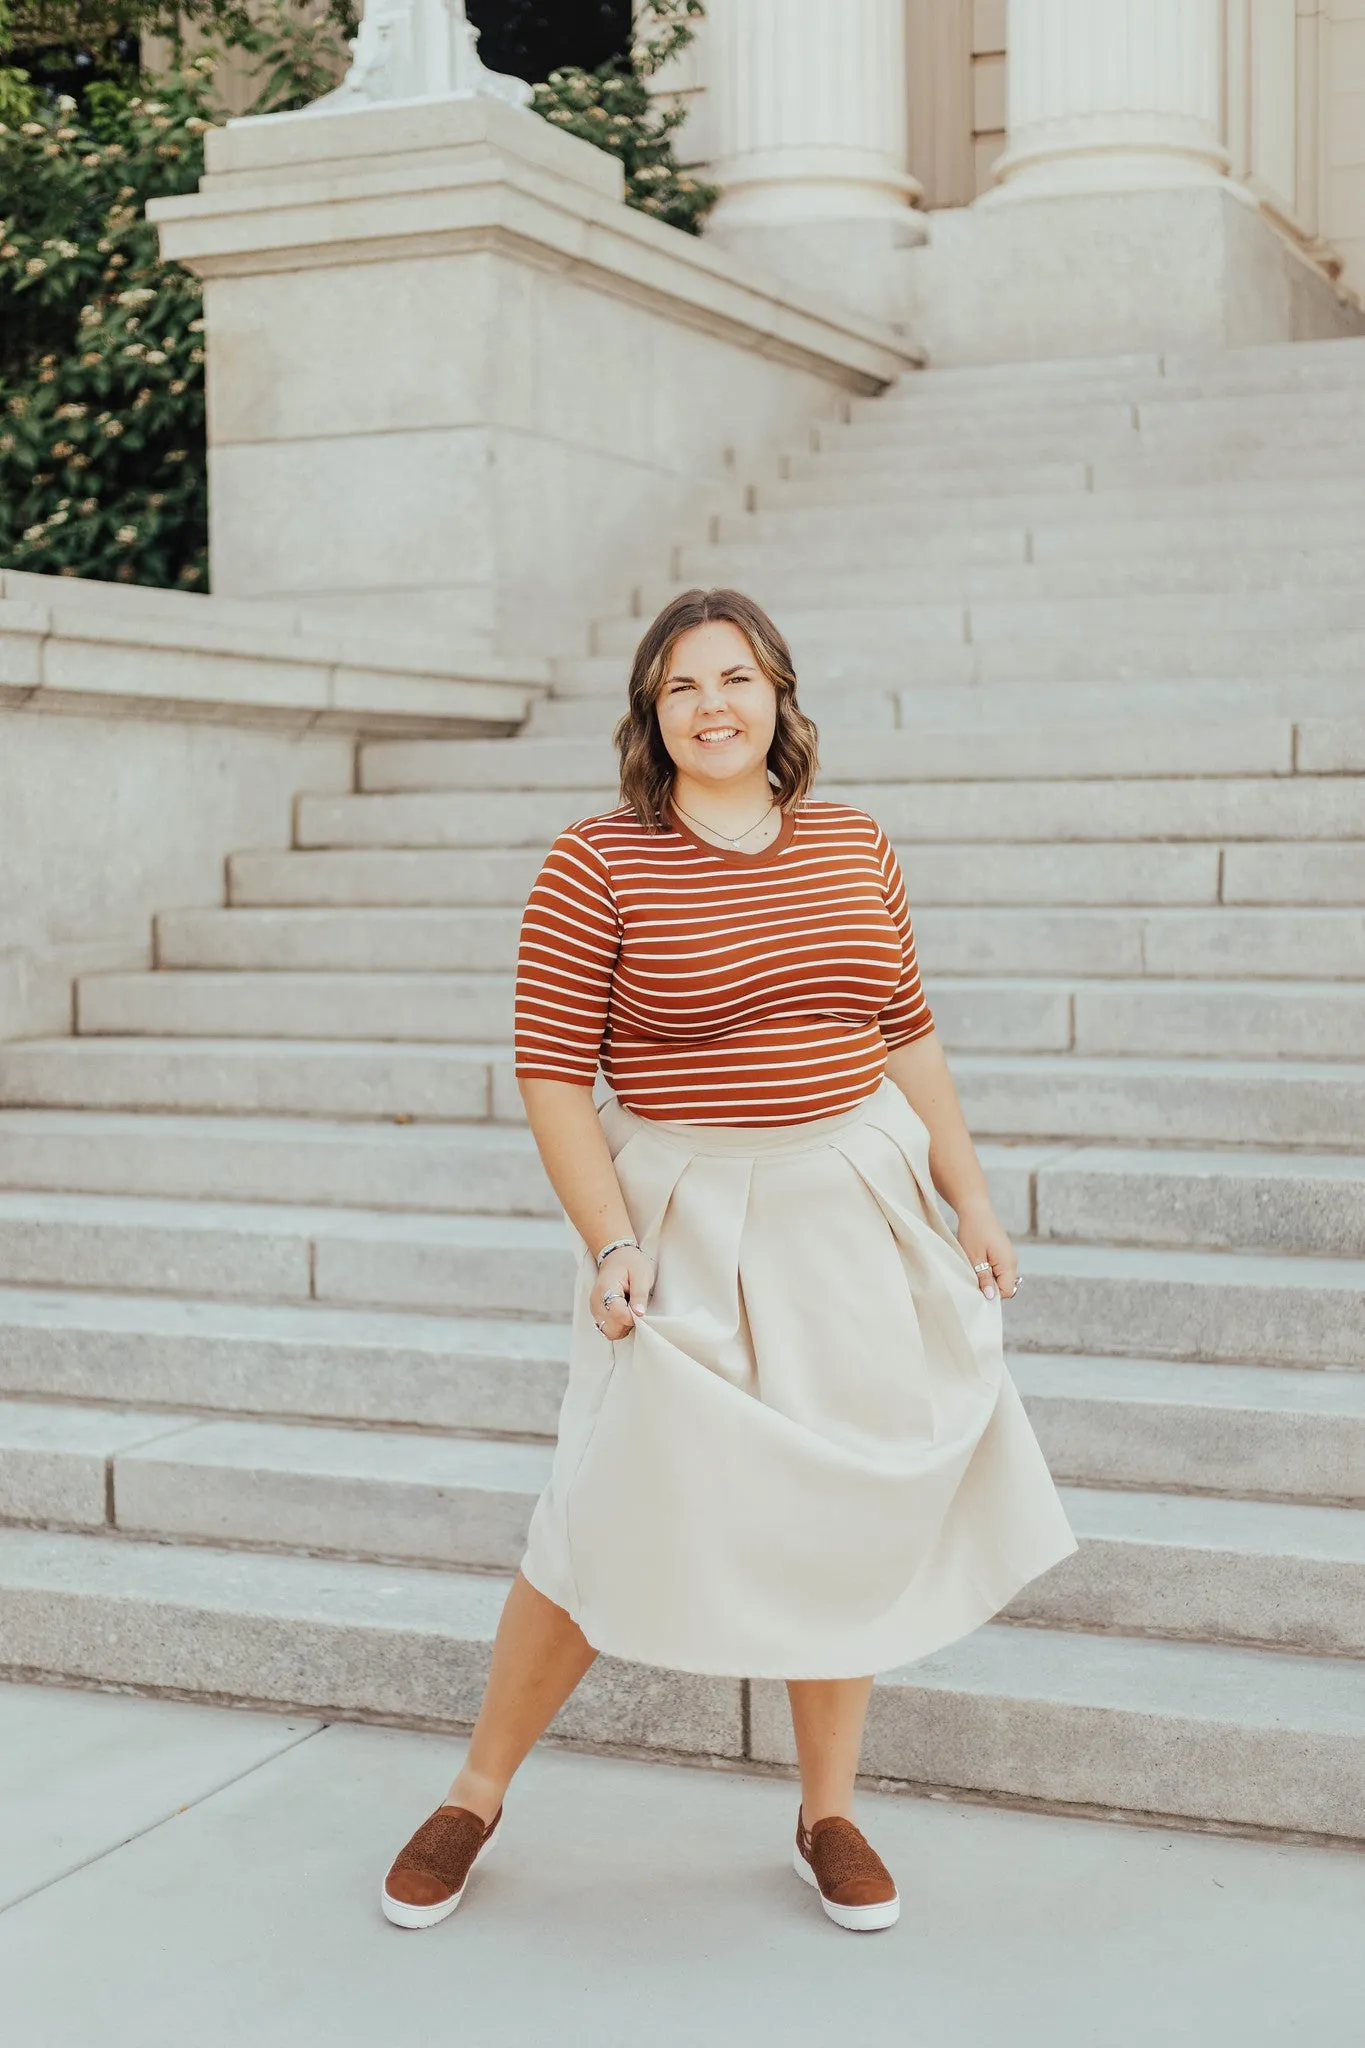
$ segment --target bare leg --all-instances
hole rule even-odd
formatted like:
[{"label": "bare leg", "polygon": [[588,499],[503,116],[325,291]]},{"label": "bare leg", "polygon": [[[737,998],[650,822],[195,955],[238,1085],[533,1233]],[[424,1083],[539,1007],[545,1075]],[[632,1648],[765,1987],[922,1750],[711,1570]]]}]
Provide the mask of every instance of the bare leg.
[{"label": "bare leg", "polygon": [[808,1828],[824,1817],[839,1815],[852,1821],[854,1786],[872,1677],[850,1679],[787,1681],[787,1685],[802,1785],[802,1816]]},{"label": "bare leg", "polygon": [[487,1685],[463,1765],[450,1788],[445,1803],[465,1807],[491,1822],[517,1769],[598,1654],[566,1612],[539,1592],[518,1572],[505,1604],[495,1639]]}]

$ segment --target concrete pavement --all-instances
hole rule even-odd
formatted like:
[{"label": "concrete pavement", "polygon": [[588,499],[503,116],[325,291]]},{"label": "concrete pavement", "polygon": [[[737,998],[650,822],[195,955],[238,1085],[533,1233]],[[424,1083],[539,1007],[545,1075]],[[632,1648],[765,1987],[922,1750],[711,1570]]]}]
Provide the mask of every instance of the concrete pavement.
[{"label": "concrete pavement", "polygon": [[0,1966],[6,2039],[27,2048],[184,2048],[398,2048],[452,2039],[505,2048],[693,2048],[775,2040],[787,2048],[825,2048],[832,2039],[950,2048],[1277,2048],[1294,2031],[1318,2048],[1360,2048],[1365,1856],[867,1793],[861,1819],[899,1877],[902,1923],[886,1935],[855,1937],[834,1929],[787,1867],[795,1788],[776,1779],[542,1751],[529,1764],[508,1807],[504,1845],[451,1922],[420,1936],[384,1924],[375,1897],[389,1856],[443,1791],[459,1745],[405,1732],[35,1687],[0,1686]]}]

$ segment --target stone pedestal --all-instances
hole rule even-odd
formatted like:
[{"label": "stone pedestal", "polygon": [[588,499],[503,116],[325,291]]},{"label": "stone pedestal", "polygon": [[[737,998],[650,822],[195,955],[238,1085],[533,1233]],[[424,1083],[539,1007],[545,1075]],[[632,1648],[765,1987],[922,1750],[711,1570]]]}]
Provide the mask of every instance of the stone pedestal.
[{"label": "stone pedestal", "polygon": [[911,258],[915,292],[911,311],[916,333],[936,366],[1180,350],[1206,350],[1365,332],[1359,308],[1260,213],[1215,183],[1201,190],[1147,190],[1038,199],[1029,205],[963,208],[930,215],[930,242]]},{"label": "stone pedestal", "polygon": [[1009,0],[1009,141],[996,169],[1000,183],[970,208],[932,216],[931,244],[913,258],[913,319],[935,362],[960,363],[1223,346],[1324,337],[1361,330],[1356,305],[1263,215],[1253,194],[1227,177],[1228,158],[1220,142],[1221,14],[1219,0]]},{"label": "stone pedestal", "polygon": [[708,225],[708,238],[731,249],[739,258],[887,319],[904,315],[905,251],[923,241],[923,225],[910,208],[921,193],[907,166],[907,108],[904,0],[709,0],[703,50],[713,157],[707,173],[724,191]]},{"label": "stone pedestal", "polygon": [[314,610],[436,627],[471,644],[533,654],[580,645],[593,613],[612,610],[727,479],[854,392],[874,392],[906,366],[907,354],[885,330],[752,282],[730,258],[623,205],[621,164],[526,112],[480,96],[238,122],[208,136],[208,169],[198,194],[155,203],[164,252],[204,277],[208,351],[211,571],[217,595],[294,598]]}]

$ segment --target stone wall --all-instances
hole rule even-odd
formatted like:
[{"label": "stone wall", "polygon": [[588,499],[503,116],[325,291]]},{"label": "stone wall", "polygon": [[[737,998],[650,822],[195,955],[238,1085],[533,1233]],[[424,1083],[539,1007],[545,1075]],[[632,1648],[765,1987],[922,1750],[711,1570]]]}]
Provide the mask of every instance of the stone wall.
[{"label": "stone wall", "polygon": [[73,977],[81,972],[146,964],[153,914],[173,907],[208,907],[223,901],[225,857],[234,850],[288,847],[295,794],[349,790],[358,734],[501,734],[515,729],[547,678],[535,664],[501,663],[391,631],[377,644],[285,607],[7,572],[0,574],[0,1041],[68,1030]]},{"label": "stone wall", "polygon": [[620,162],[529,114],[482,97],[242,122],[211,134],[199,193],[152,202],[165,253],[205,278],[210,438],[210,545],[214,591],[325,606],[332,617],[415,620],[487,647],[543,654],[583,647],[585,621],[614,604],[717,492],[733,491],[774,449],[855,395],[877,392],[917,359],[910,342],[873,319],[819,301],[623,204]]},{"label": "stone wall", "polygon": [[171,907],[208,907],[223,902],[225,856],[239,847],[285,848],[290,842],[292,798],[299,789],[345,790],[350,783],[353,748],[345,736],[172,721],[139,716],[65,714],[0,706],[0,1040],[67,1031],[72,979],[86,970],[143,966],[148,963],[152,914]]}]

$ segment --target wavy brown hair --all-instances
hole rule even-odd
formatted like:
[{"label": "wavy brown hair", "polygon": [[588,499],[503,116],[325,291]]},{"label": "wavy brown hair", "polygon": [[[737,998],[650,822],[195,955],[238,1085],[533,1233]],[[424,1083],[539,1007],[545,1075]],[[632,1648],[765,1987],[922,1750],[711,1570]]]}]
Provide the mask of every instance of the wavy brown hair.
[{"label": "wavy brown hair", "polygon": [[758,667],[775,689],[776,725],[767,763],[776,802],[786,809],[808,795],[818,769],[817,728],[796,703],[797,681],[788,644],[769,617],[752,599],[732,589],[694,589],[683,593],[663,608],[641,638],[632,663],[627,709],[612,735],[620,757],[620,794],[648,831],[668,830],[666,811],[675,771],[659,730],[656,707],[676,641],[688,631],[710,621],[727,621],[747,638]]}]

